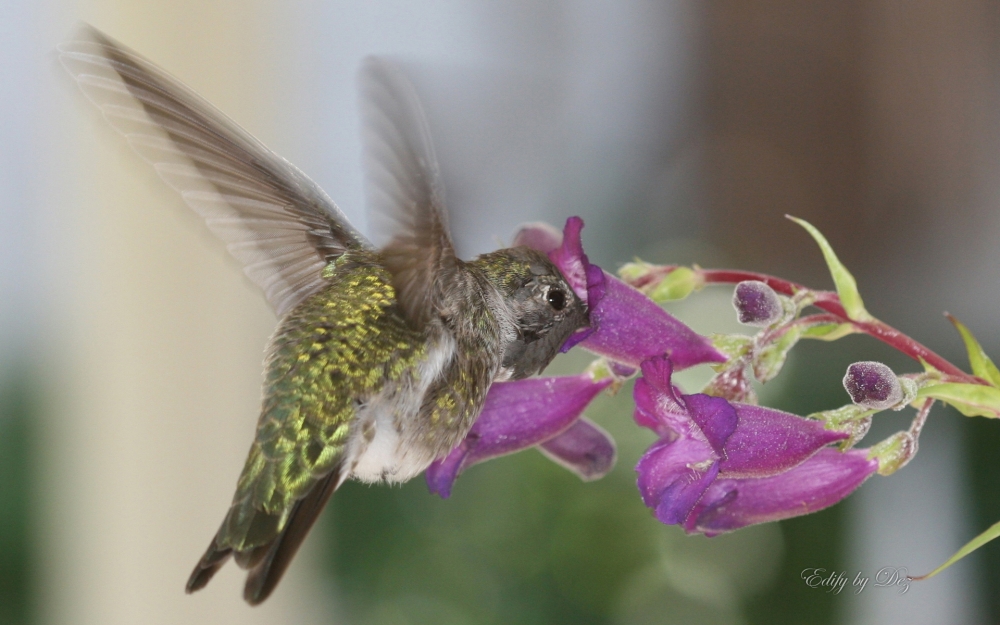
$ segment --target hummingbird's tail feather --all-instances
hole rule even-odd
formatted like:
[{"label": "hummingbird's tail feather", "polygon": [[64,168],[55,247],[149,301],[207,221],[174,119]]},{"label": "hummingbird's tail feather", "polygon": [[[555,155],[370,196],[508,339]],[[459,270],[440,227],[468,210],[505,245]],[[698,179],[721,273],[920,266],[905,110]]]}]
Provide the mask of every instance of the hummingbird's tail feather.
[{"label": "hummingbird's tail feather", "polygon": [[[304,498],[295,502],[281,531],[277,531],[278,516],[258,510],[246,510],[247,501],[236,502],[186,583],[186,592],[190,594],[206,586],[218,570],[231,558],[243,569],[249,569],[244,595],[246,601],[253,605],[261,604],[274,590],[301,544],[332,494],[343,480],[341,467],[337,467],[313,485]],[[255,546],[242,549],[221,545],[231,545],[232,522],[234,514],[244,518],[242,539]]]},{"label": "hummingbird's tail feather", "polygon": [[206,586],[214,575],[228,560],[232,554],[232,550],[228,548],[219,549],[214,536],[211,543],[203,556],[194,569],[185,587],[187,593],[190,594],[199,590]]},{"label": "hummingbird's tail feather", "polygon": [[266,600],[276,587],[292,559],[329,499],[342,482],[342,469],[338,468],[316,483],[307,495],[296,503],[282,532],[268,545],[262,546],[263,556],[249,572],[244,591],[244,599],[252,605],[257,605]]}]

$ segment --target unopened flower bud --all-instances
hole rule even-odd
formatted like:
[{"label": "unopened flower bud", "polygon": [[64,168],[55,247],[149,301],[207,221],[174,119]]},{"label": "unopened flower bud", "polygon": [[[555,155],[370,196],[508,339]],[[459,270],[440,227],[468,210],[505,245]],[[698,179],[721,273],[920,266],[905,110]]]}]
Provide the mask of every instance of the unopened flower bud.
[{"label": "unopened flower bud", "polygon": [[784,312],[782,303],[778,295],[772,288],[762,281],[749,280],[738,283],[734,291],[733,304],[737,311],[740,323],[758,327],[766,327],[779,320]]},{"label": "unopened flower bud", "polygon": [[899,379],[889,367],[881,363],[872,361],[865,361],[855,363],[849,366],[843,381],[844,386],[855,404],[874,410],[884,410],[899,404],[903,398],[903,393]]}]

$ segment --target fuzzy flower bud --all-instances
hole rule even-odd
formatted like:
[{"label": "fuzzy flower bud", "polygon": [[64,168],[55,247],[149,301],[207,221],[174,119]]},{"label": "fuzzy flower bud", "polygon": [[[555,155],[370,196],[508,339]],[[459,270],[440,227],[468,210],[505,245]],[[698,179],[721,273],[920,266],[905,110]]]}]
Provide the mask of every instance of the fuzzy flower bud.
[{"label": "fuzzy flower bud", "polygon": [[903,392],[899,379],[889,367],[881,363],[872,361],[863,361],[850,365],[844,378],[843,383],[853,402],[858,405],[873,410],[884,410],[899,404],[903,398]]},{"label": "fuzzy flower bud", "polygon": [[768,326],[779,320],[784,312],[782,303],[776,292],[764,282],[755,280],[749,280],[738,283],[735,289],[733,299],[733,304],[737,311],[739,322],[749,326],[764,327]]}]

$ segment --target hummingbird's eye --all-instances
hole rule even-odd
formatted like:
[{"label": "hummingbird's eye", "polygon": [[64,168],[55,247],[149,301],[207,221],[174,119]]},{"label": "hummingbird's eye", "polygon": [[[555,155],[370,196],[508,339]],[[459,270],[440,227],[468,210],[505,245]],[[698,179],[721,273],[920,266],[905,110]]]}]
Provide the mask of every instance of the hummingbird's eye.
[{"label": "hummingbird's eye", "polygon": [[566,293],[560,289],[553,288],[548,290],[546,297],[547,301],[555,311],[561,311],[566,305]]}]

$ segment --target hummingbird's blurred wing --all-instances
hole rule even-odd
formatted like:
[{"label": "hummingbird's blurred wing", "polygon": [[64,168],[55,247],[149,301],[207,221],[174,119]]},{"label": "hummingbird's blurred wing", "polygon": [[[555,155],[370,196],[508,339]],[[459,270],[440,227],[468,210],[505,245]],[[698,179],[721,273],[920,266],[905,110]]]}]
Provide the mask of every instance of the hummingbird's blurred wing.
[{"label": "hummingbird's blurred wing", "polygon": [[187,204],[204,217],[210,229],[226,243],[231,254],[241,262],[248,277],[261,288],[279,318],[323,285],[322,268],[349,249],[372,247],[350,224],[330,198],[300,170],[273,152],[204,99],[159,68],[91,26],[83,25],[76,40],[59,45],[59,60],[102,114],[183,198]]},{"label": "hummingbird's blurred wing", "polygon": [[444,190],[427,123],[415,90],[399,69],[387,60],[369,56],[363,63],[359,73],[364,154],[369,223],[375,243],[382,248],[384,260],[392,275],[397,297],[408,319],[420,328],[433,312],[433,303],[440,294],[440,277],[455,262],[455,254],[449,231],[444,199]]}]

